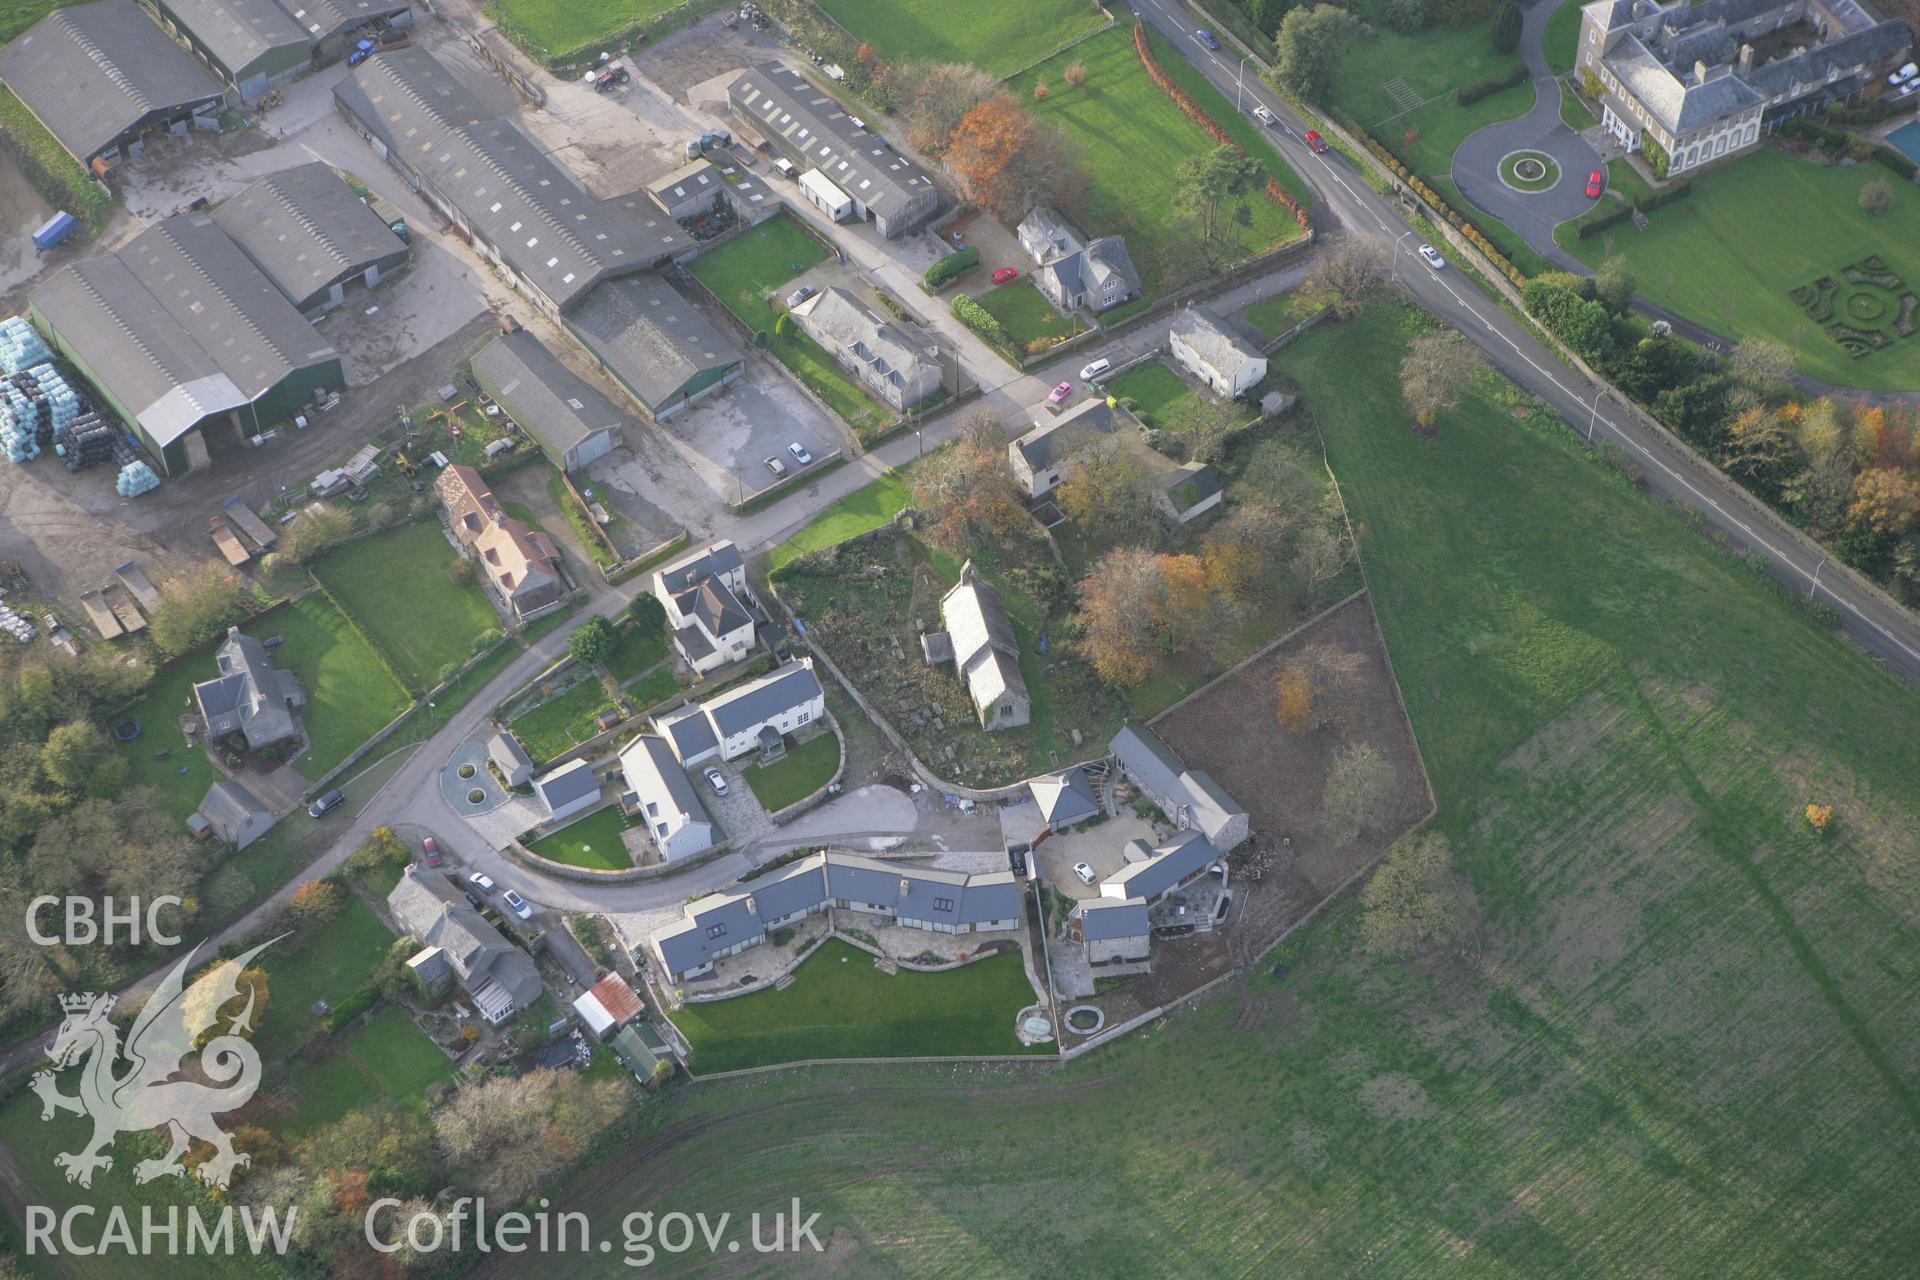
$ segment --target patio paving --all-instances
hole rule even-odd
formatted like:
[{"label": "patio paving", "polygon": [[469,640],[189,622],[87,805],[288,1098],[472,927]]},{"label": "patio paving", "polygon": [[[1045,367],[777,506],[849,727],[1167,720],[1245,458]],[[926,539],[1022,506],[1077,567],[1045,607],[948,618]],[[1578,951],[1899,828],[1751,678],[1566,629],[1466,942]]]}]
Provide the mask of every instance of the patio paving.
[{"label": "patio paving", "polygon": [[[469,820],[488,813],[506,803],[511,796],[494,776],[488,766],[488,755],[484,745],[476,741],[461,744],[450,756],[441,774],[441,787],[448,804],[459,817]],[[473,766],[472,777],[460,777],[462,766]],[[482,798],[477,801],[469,798],[474,791],[482,792]]]}]

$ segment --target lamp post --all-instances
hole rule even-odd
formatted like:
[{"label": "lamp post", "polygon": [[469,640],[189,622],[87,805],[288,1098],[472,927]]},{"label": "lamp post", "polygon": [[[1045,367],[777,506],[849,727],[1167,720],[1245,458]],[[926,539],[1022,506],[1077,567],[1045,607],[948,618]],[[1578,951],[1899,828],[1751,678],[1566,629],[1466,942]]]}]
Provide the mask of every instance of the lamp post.
[{"label": "lamp post", "polygon": [[1405,239],[1413,233],[1411,229],[1402,233],[1395,241],[1390,255],[1391,275],[1393,282],[1397,283],[1397,267],[1400,248]]},{"label": "lamp post", "polygon": [[1241,110],[1242,102],[1244,71],[1244,65],[1251,55],[1242,56],[1236,75],[1236,114]]}]

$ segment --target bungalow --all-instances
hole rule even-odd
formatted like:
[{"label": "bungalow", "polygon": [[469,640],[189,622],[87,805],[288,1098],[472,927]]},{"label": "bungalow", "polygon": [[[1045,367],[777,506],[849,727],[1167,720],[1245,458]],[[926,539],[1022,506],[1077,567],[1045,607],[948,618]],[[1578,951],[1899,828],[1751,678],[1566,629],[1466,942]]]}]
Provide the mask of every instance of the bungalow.
[{"label": "bungalow", "polygon": [[958,676],[966,687],[982,727],[988,731],[1023,726],[1031,721],[1031,701],[1020,665],[1020,648],[1010,615],[998,590],[978,578],[969,560],[962,566],[959,581],[942,599],[941,612],[947,631],[926,637],[922,642],[930,662],[939,653],[950,651]]},{"label": "bungalow", "polygon": [[1091,777],[1085,767],[1078,766],[1064,771],[1042,775],[1029,780],[1027,785],[1049,829],[1057,831],[1099,815],[1103,811]]},{"label": "bungalow", "polygon": [[1037,419],[1033,428],[1008,444],[1009,465],[1030,502],[1046,497],[1064,478],[1069,462],[1118,432],[1127,424],[1112,402],[1102,397],[1083,400],[1056,418]]},{"label": "bungalow", "polygon": [[714,846],[715,828],[695,788],[664,738],[643,733],[621,751],[619,758],[622,774],[632,798],[627,803],[628,812],[644,820],[649,837],[667,862],[694,856]]},{"label": "bungalow", "polygon": [[677,761],[689,767],[716,756],[730,761],[825,717],[824,692],[814,673],[812,657],[801,657],[768,674],[732,688],[700,704],[691,705],[654,719],[654,726],[669,745]]},{"label": "bungalow", "polygon": [[212,785],[188,823],[196,833],[219,839],[237,851],[242,850],[267,832],[275,822],[274,814],[239,781],[223,779]]},{"label": "bungalow", "polygon": [[256,750],[300,736],[301,728],[296,712],[307,700],[294,673],[277,671],[268,658],[265,646],[258,640],[242,634],[237,627],[230,627],[226,638],[214,654],[219,677],[193,685],[195,705],[209,741],[231,734],[240,734],[249,750]]},{"label": "bungalow", "polygon": [[881,917],[898,925],[926,931],[959,934],[1012,931],[1022,926],[1022,886],[1008,870],[970,875],[848,854],[817,853],[756,881],[752,888],[711,895],[684,907],[685,922],[656,931],[649,941],[651,951],[670,981],[679,982],[711,973],[714,962],[763,942],[767,931],[815,913],[845,911]]},{"label": "bungalow", "polygon": [[507,514],[475,468],[458,464],[444,468],[434,483],[457,544],[475,558],[490,593],[522,625],[564,606],[573,594],[560,570],[558,552],[548,535]]},{"label": "bungalow", "polygon": [[577,759],[533,780],[534,789],[549,810],[551,823],[559,823],[589,808],[600,800],[601,790],[590,762],[584,759]]},{"label": "bungalow", "polygon": [[754,645],[755,634],[743,558],[734,543],[722,540],[655,571],[650,590],[665,610],[676,652],[695,674],[702,674],[744,658]]},{"label": "bungalow", "polygon": [[1230,399],[1246,393],[1266,377],[1268,366],[1267,358],[1205,307],[1188,306],[1176,311],[1169,328],[1169,349],[1176,362],[1219,395]]},{"label": "bungalow", "polygon": [[1128,723],[1111,740],[1109,748],[1123,773],[1153,802],[1179,831],[1199,831],[1220,854],[1229,851],[1248,837],[1248,815],[1205,771],[1189,770],[1171,750],[1146,728]]},{"label": "bungalow", "polygon": [[444,873],[415,864],[409,865],[387,899],[388,910],[404,931],[425,948],[408,961],[409,970],[424,992],[431,995],[457,985],[489,1024],[498,1025],[539,1000],[543,987],[533,957],[510,943],[468,903]]}]

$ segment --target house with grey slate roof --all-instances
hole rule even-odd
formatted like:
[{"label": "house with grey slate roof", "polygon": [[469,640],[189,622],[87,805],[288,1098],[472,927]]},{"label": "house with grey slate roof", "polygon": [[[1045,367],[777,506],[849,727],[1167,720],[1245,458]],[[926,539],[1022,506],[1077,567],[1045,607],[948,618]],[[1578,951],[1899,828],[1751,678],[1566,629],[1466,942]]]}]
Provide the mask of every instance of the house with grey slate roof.
[{"label": "house with grey slate roof", "polygon": [[800,657],[765,675],[726,690],[701,703],[692,704],[654,718],[654,726],[682,765],[690,767],[717,756],[722,760],[733,760],[825,718],[824,690],[815,676],[812,657]]},{"label": "house with grey slate roof", "polygon": [[1039,266],[1032,274],[1036,287],[1062,311],[1084,309],[1098,313],[1112,308],[1139,294],[1141,287],[1140,278],[1121,236],[1108,236],[1089,241],[1085,247],[1054,258]]},{"label": "house with grey slate roof", "polygon": [[585,759],[576,759],[532,780],[535,792],[549,809],[549,823],[558,824],[592,807],[601,798],[601,789],[591,763]]},{"label": "house with grey slate roof", "polygon": [[1230,399],[1246,393],[1266,377],[1268,365],[1266,357],[1206,307],[1188,306],[1175,311],[1169,326],[1169,350],[1175,361],[1220,396]]},{"label": "house with grey slate roof", "polygon": [[193,817],[205,824],[206,834],[227,844],[237,851],[242,850],[267,832],[276,821],[273,812],[239,781],[223,778],[212,785],[189,822],[189,828],[196,828]]},{"label": "house with grey slate roof", "polygon": [[1099,446],[1129,424],[1105,398],[1086,398],[1058,416],[1040,416],[1032,428],[1008,444],[1009,465],[1030,502],[1050,494],[1064,479],[1071,461]]},{"label": "house with grey slate roof", "polygon": [[424,949],[408,963],[424,984],[433,984],[441,973],[451,978],[489,1024],[498,1026],[539,999],[543,989],[533,957],[511,943],[468,902],[443,872],[415,864],[409,866],[387,898],[387,907],[397,924]]},{"label": "house with grey slate roof", "polygon": [[790,311],[795,323],[880,400],[901,413],[942,390],[943,374],[934,337],[914,324],[885,320],[846,290],[829,286]]},{"label": "house with grey slate roof", "polygon": [[1121,869],[1101,882],[1100,896],[1105,899],[1124,902],[1137,901],[1150,905],[1170,893],[1199,878],[1220,853],[1200,830],[1186,829],[1159,845],[1150,847],[1138,839],[1130,841],[1123,851],[1126,862]]},{"label": "house with grey slate roof", "polygon": [[251,751],[300,736],[301,730],[296,711],[307,702],[295,674],[275,669],[262,643],[233,627],[214,654],[219,676],[193,685],[193,696],[208,742],[238,733]]},{"label": "house with grey slate roof", "polygon": [[317,161],[277,172],[255,181],[212,211],[211,218],[302,313],[313,317],[343,303],[350,286],[372,287],[409,264],[409,248],[329,165]]},{"label": "house with grey slate roof", "polygon": [[522,786],[531,782],[534,770],[533,762],[520,742],[510,732],[501,731],[493,733],[487,740],[486,745],[490,762],[510,788]]},{"label": "house with grey slate roof", "polygon": [[1029,780],[1027,785],[1049,829],[1056,832],[1099,815],[1103,810],[1092,779],[1085,766],[1076,766],[1068,770],[1038,776]]},{"label": "house with grey slate roof", "polygon": [[1030,724],[1031,700],[1021,667],[1019,642],[1010,615],[998,590],[978,577],[970,560],[963,564],[957,584],[942,598],[941,611],[947,645],[939,645],[937,637],[929,637],[929,654],[949,648],[960,680],[965,685],[982,727],[988,732]]},{"label": "house with grey slate roof", "polygon": [[817,853],[753,882],[752,887],[716,894],[686,905],[682,922],[654,932],[647,947],[672,983],[707,975],[716,961],[764,941],[767,931],[819,912],[848,912],[930,932],[965,934],[1015,931],[1022,926],[1023,886],[1008,870],[970,875],[842,853]]},{"label": "house with grey slate roof", "polygon": [[1143,725],[1127,724],[1111,740],[1109,748],[1124,775],[1148,797],[1177,830],[1201,832],[1218,852],[1225,854],[1248,837],[1248,814],[1204,771],[1188,770],[1176,754]]},{"label": "house with grey slate roof", "polygon": [[653,573],[650,591],[665,609],[675,651],[694,673],[702,674],[744,658],[753,648],[755,637],[752,596],[747,586],[743,556],[732,542],[723,540],[672,562]]},{"label": "house with grey slate roof", "polygon": [[1913,34],[1903,21],[1880,19],[1859,0],[1596,0],[1583,6],[1575,66],[1600,80],[1603,127],[1628,151],[1644,150],[1650,139],[1669,157],[1668,175],[1679,174],[1755,146],[1780,121],[1832,103],[1852,101],[1881,73],[1900,64],[1912,50]]},{"label": "house with grey slate roof", "polygon": [[648,835],[667,862],[689,857],[713,847],[717,831],[695,788],[670,746],[662,737],[643,733],[622,749],[619,758],[623,777],[631,794],[626,812],[644,822]]},{"label": "house with grey slate roof", "polygon": [[1068,914],[1069,934],[1081,940],[1089,963],[1097,967],[1148,962],[1151,957],[1151,939],[1148,903],[1142,899],[1097,898],[1078,902]]}]

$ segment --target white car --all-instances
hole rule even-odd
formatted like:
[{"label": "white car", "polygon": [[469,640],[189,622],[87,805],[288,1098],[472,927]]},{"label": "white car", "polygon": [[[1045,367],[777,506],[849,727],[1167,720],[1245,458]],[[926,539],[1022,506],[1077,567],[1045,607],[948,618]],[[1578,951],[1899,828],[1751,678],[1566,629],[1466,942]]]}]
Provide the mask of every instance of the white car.
[{"label": "white car", "polygon": [[1101,358],[1089,363],[1080,370],[1081,380],[1090,382],[1100,377],[1110,371],[1112,367],[1111,361],[1106,358]]},{"label": "white car", "polygon": [[468,881],[485,893],[492,893],[496,886],[492,878],[483,872],[476,871],[469,874]]},{"label": "white car", "polygon": [[789,453],[803,466],[811,464],[813,460],[812,454],[797,441],[788,446]]},{"label": "white car", "polygon": [[729,791],[729,786],[724,776],[717,769],[709,767],[705,770],[704,776],[715,794],[721,796],[727,795]]},{"label": "white car", "polygon": [[504,903],[520,918],[524,920],[532,919],[532,910],[530,906],[515,890],[507,889],[502,896]]},{"label": "white car", "polygon": [[1437,271],[1445,268],[1446,260],[1432,245],[1424,243],[1418,247],[1418,253],[1432,269]]},{"label": "white car", "polygon": [[1275,116],[1263,105],[1255,104],[1252,109],[1252,114],[1257,121],[1264,126],[1270,127],[1274,124]]},{"label": "white car", "polygon": [[1887,76],[1887,84],[1897,86],[1920,77],[1920,64],[1909,62]]},{"label": "white car", "polygon": [[1075,876],[1085,884],[1090,885],[1094,883],[1096,876],[1090,865],[1083,861],[1075,864],[1072,869]]}]

